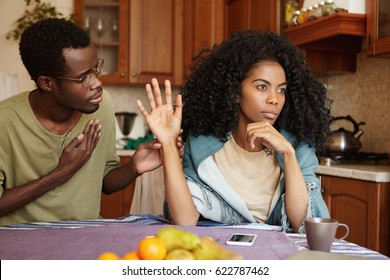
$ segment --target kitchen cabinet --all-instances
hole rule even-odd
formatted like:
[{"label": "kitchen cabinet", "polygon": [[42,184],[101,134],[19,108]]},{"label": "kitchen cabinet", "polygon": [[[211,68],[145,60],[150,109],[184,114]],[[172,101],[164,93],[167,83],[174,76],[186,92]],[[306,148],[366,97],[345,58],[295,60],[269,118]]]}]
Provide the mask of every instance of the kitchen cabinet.
[{"label": "kitchen cabinet", "polygon": [[367,24],[367,55],[372,56],[379,55],[390,54],[390,2],[387,0],[371,0],[366,2]]},{"label": "kitchen cabinet", "polygon": [[129,4],[128,0],[116,0],[111,1],[107,0],[102,1],[90,0],[74,0],[74,18],[76,23],[88,31],[92,40],[97,45],[98,56],[105,59],[103,74],[101,78],[104,84],[120,84],[127,83],[129,74],[128,66],[129,56],[128,58],[129,51],[128,38]]},{"label": "kitchen cabinet", "polygon": [[275,32],[279,31],[278,11],[279,3],[281,1],[269,0],[226,0],[226,28],[225,35],[228,39],[235,31],[247,29],[268,30]]},{"label": "kitchen cabinet", "polygon": [[[278,33],[283,33],[284,28],[287,26],[285,19],[286,19],[286,10],[294,7],[298,8],[302,6],[304,0],[277,0],[279,1],[271,0],[226,0],[225,9],[226,26],[225,31],[225,38],[231,37],[232,33],[239,30],[251,29],[258,30],[266,30]],[[285,5],[291,5],[288,7]]]},{"label": "kitchen cabinet", "polygon": [[183,80],[183,0],[75,0],[75,19],[78,24],[89,30],[92,38],[98,48],[98,55],[105,59],[105,63],[102,81],[107,84],[144,84],[150,82],[152,77],[162,80],[169,79],[175,85],[181,85]]},{"label": "kitchen cabinet", "polygon": [[[322,192],[332,218],[336,219],[341,223],[346,223],[349,227],[349,234],[346,240],[359,245],[379,252],[390,257],[390,213],[389,209],[390,203],[390,182],[373,182],[325,175],[321,175]],[[340,235],[342,234],[340,229]]]},{"label": "kitchen cabinet", "polygon": [[216,44],[218,44],[224,40],[224,31],[225,9],[224,11],[225,0],[186,0],[184,3],[184,75],[189,77],[191,59],[200,53],[200,51],[205,48],[211,48]]},{"label": "kitchen cabinet", "polygon": [[[108,195],[102,193],[101,198],[101,207],[100,214],[102,217],[107,219],[112,218],[118,218],[129,214],[134,192],[135,185],[135,181],[124,189],[118,192]],[[120,161],[121,165],[125,165],[131,158],[131,156],[121,156]]]},{"label": "kitchen cabinet", "polygon": [[130,24],[129,28],[130,60],[130,75],[129,79],[130,83],[149,83],[154,76],[161,81],[168,79],[175,85],[181,85],[183,80],[183,0],[130,0]]},{"label": "kitchen cabinet", "polygon": [[[325,76],[356,71],[356,61],[357,53],[361,52],[361,48],[363,40],[366,34],[366,17],[364,14],[338,13],[311,21],[304,24],[286,29],[285,14],[286,5],[289,0],[282,0],[278,1],[268,0],[226,0],[226,19],[225,38],[230,37],[233,32],[240,30],[246,29],[269,30],[286,36],[290,42],[298,46],[302,51],[311,70],[318,76]],[[296,1],[302,8],[303,1]]]},{"label": "kitchen cabinet", "polygon": [[322,17],[310,22],[284,30],[284,35],[287,36],[290,42],[298,46],[304,53],[308,64],[312,71],[321,76],[323,75],[336,74],[356,71],[356,61],[357,53],[361,52],[362,41],[366,33],[366,15],[362,14],[356,14],[343,12],[339,12],[328,16]]}]

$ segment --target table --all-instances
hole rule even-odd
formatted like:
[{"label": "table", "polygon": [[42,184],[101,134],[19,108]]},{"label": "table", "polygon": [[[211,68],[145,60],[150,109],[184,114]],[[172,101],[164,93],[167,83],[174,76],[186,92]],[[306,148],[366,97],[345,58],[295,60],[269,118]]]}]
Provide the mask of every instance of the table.
[{"label": "table", "polygon": [[[116,253],[120,256],[131,250],[136,250],[138,242],[146,236],[154,235],[159,229],[168,225],[168,221],[160,217],[151,215],[131,215],[118,219],[109,219],[85,221],[70,221],[47,223],[37,223],[13,225],[0,228],[0,260],[93,260],[104,251],[111,251]],[[289,234],[276,230],[262,230],[245,227],[241,228],[234,228],[218,224],[205,222],[193,227],[180,227],[201,236],[212,236],[222,247],[232,233],[256,233],[258,237],[254,245],[250,247],[228,246],[230,250],[242,254],[245,260],[284,260],[302,250],[306,250],[305,237],[298,234]],[[376,252],[345,241],[334,242],[332,252],[350,255],[367,257],[379,259],[388,259],[387,257]]]}]

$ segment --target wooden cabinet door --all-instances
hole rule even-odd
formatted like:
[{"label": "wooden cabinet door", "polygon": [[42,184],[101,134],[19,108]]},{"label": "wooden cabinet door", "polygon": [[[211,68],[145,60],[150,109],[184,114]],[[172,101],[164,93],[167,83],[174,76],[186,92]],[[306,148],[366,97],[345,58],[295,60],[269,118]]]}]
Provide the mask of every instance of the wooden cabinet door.
[{"label": "wooden cabinet door", "polygon": [[226,0],[226,21],[227,25],[226,32],[226,37],[229,38],[233,32],[246,29],[267,30],[275,32],[279,32],[279,9],[280,1],[270,0]]},{"label": "wooden cabinet door", "polygon": [[366,1],[367,31],[367,43],[368,47],[367,52],[368,55],[379,55],[386,54],[390,53],[390,1],[386,0],[370,0]]},{"label": "wooden cabinet door", "polygon": [[199,53],[203,48],[211,48],[216,44],[218,44],[224,40],[224,10],[225,0],[185,0],[184,5],[184,75],[187,76],[190,74],[190,67],[191,59]]},{"label": "wooden cabinet door", "polygon": [[[88,30],[92,40],[96,45],[99,57],[105,59],[105,62],[101,79],[104,84],[121,84],[128,83],[128,57],[129,53],[128,36],[129,4],[129,0],[119,0],[113,1],[105,0],[101,1],[89,0],[74,0],[74,17],[77,24]],[[97,24],[100,19],[102,29],[101,34],[97,32]]]},{"label": "wooden cabinet door", "polygon": [[[359,245],[382,253],[390,256],[390,243],[389,239],[390,229],[390,216],[388,207],[390,202],[390,183],[379,183],[328,176],[322,176],[322,187],[324,194],[324,198],[329,210],[331,217],[349,226],[349,234],[346,240]],[[343,235],[340,229],[339,236]]]},{"label": "wooden cabinet door", "polygon": [[168,78],[174,85],[181,85],[183,80],[183,0],[131,0],[130,5],[130,27],[129,31],[130,45],[130,75],[129,79],[131,83],[149,83],[153,77],[157,78],[160,82]]},{"label": "wooden cabinet door", "polygon": [[[127,187],[121,191],[108,195],[102,193],[101,198],[101,207],[100,214],[102,217],[107,219],[112,218],[118,218],[129,214],[134,192],[135,185],[135,181]],[[131,157],[121,157],[120,160],[121,165],[125,165],[129,161]]]}]

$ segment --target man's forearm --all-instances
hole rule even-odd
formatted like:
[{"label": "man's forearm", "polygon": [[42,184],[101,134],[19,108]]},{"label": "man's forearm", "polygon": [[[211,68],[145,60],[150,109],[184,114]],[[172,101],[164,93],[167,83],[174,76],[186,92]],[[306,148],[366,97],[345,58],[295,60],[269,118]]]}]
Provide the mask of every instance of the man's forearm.
[{"label": "man's forearm", "polygon": [[60,176],[58,171],[54,170],[48,174],[36,180],[26,184],[9,189],[5,189],[0,199],[0,216],[3,216],[33,201],[52,189],[62,184],[68,180]]}]

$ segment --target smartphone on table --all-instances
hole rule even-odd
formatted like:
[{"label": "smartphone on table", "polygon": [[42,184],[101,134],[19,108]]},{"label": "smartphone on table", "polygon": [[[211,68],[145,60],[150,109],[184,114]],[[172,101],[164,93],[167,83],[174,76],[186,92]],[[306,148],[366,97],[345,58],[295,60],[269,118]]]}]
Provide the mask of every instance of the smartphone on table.
[{"label": "smartphone on table", "polygon": [[257,237],[257,235],[255,234],[237,233],[233,234],[232,234],[226,242],[227,245],[246,246],[252,246],[254,243]]}]

